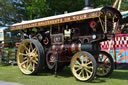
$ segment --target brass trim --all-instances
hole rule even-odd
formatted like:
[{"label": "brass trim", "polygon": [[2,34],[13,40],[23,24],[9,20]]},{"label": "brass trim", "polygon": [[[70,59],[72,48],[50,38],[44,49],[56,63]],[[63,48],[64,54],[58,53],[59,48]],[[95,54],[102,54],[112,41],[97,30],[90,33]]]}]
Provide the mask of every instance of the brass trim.
[{"label": "brass trim", "polygon": [[[50,25],[59,24],[67,22],[78,21],[91,18],[99,17],[100,15],[99,11],[95,12],[83,14],[79,15],[78,15],[67,17],[61,18],[50,20],[39,22],[27,24],[15,26],[11,26],[10,29],[13,30],[21,30],[22,29],[35,27],[46,26]],[[88,14],[89,14],[91,15],[89,16]]]}]

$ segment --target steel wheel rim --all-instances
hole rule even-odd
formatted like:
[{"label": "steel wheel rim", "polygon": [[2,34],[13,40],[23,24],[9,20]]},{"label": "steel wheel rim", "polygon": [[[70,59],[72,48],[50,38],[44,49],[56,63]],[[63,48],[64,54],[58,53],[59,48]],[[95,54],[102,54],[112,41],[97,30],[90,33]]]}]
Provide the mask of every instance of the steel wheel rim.
[{"label": "steel wheel rim", "polygon": [[98,60],[98,64],[97,73],[96,74],[100,76],[102,76],[106,75],[110,72],[111,68],[111,64],[110,59],[107,57],[108,56],[102,53],[100,54],[99,55]]},{"label": "steel wheel rim", "polygon": [[32,42],[31,42],[27,40],[23,42],[22,42],[18,48],[17,55],[17,62],[18,66],[23,73],[26,74],[31,74],[35,71],[38,64],[38,53],[36,48],[33,43],[32,45]]},{"label": "steel wheel rim", "polygon": [[82,53],[78,54],[76,54],[72,60],[71,66],[72,72],[76,78],[82,81],[84,81],[88,80],[92,77],[94,70],[93,66],[94,66],[92,61],[91,60],[86,54]]}]

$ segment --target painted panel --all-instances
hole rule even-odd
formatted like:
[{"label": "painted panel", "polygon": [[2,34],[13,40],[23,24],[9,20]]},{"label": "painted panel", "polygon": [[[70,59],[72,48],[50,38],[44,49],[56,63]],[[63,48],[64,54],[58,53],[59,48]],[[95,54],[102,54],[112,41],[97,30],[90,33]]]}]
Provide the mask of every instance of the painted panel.
[{"label": "painted panel", "polygon": [[117,49],[116,52],[116,62],[119,63],[125,63],[126,55],[125,54],[125,50],[123,49]]},{"label": "painted panel", "polygon": [[126,63],[128,63],[128,48],[126,51]]},{"label": "painted panel", "polygon": [[116,58],[115,57],[114,50],[110,50],[110,52],[109,52],[111,55],[115,63],[116,59],[115,61]]},{"label": "painted panel", "polygon": [[[112,46],[109,46],[111,41],[109,40],[106,41],[101,43],[101,49],[111,54],[115,62],[120,63],[128,63],[128,34],[117,34],[116,33],[115,38],[114,37],[112,42],[114,42],[110,45]],[[115,43],[114,41],[115,39]],[[115,59],[114,57],[115,55]],[[114,52],[115,51],[117,52]]]}]

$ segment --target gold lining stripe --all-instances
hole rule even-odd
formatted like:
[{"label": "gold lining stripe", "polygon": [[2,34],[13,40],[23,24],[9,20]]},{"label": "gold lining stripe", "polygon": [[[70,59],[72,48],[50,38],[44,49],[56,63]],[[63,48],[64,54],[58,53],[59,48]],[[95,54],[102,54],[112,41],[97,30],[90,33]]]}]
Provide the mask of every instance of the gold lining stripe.
[{"label": "gold lining stripe", "polygon": [[52,47],[52,50],[55,50],[56,46],[54,44]]},{"label": "gold lining stripe", "polygon": [[100,12],[99,11],[95,12],[89,13],[78,15],[67,17],[55,19],[46,21],[39,22],[27,24],[15,26],[11,26],[10,29],[13,30],[18,30],[28,28],[36,27],[45,26],[57,24],[63,23],[67,22],[78,21],[91,18],[95,18],[100,16]]},{"label": "gold lining stripe", "polygon": [[99,20],[101,24],[103,32],[105,33],[104,27],[102,21],[100,17],[99,16]]},{"label": "gold lining stripe", "polygon": [[61,50],[63,50],[64,46],[65,45],[61,45]]},{"label": "gold lining stripe", "polygon": [[75,53],[75,44],[72,44],[72,53]]},{"label": "gold lining stripe", "polygon": [[81,51],[81,44],[79,44],[78,47],[79,51]]}]

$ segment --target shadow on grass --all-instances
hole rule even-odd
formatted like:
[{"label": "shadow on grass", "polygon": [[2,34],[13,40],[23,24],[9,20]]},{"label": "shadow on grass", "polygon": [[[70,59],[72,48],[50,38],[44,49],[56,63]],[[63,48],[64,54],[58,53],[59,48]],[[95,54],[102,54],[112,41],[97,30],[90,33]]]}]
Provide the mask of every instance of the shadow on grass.
[{"label": "shadow on grass", "polygon": [[[102,83],[106,82],[107,79],[115,79],[124,80],[128,80],[128,71],[126,70],[115,70],[112,74],[111,76],[107,77],[96,77],[90,82],[87,83]],[[59,79],[60,78],[66,78],[73,77],[73,76],[69,67],[65,67],[67,68],[64,68],[64,70],[60,72],[57,72],[57,74],[53,73],[55,72],[53,71],[46,70],[42,72],[37,75],[34,76],[56,76],[54,77]]]},{"label": "shadow on grass", "polygon": [[48,76],[55,75],[56,78],[57,77],[72,77],[73,76],[70,70],[70,68],[66,67],[68,68],[64,68],[64,70],[60,71],[59,71],[55,74],[55,71],[53,70],[45,70],[37,75],[38,76]]},{"label": "shadow on grass", "polygon": [[118,70],[114,71],[110,77],[110,78],[114,79],[127,80],[128,80],[128,70]]},{"label": "shadow on grass", "polygon": [[106,82],[105,79],[102,79],[98,77],[96,77],[90,82],[88,83],[102,83]]},{"label": "shadow on grass", "polygon": [[[107,77],[96,77],[90,82],[88,83],[102,83],[107,81],[105,81],[107,78],[112,79],[117,79],[124,80],[128,80],[128,71],[126,70],[115,70],[112,74],[111,76]],[[54,73],[55,72],[47,72],[39,74],[39,76],[45,76],[55,75],[56,79],[57,78],[64,77],[68,77],[66,78],[70,77],[74,77],[73,76],[71,72],[70,68],[66,68],[61,72],[57,72],[56,76]]]},{"label": "shadow on grass", "polygon": [[[62,78],[62,77],[66,78],[73,77],[72,73],[69,67],[66,67],[63,71],[59,72],[58,71],[56,75],[54,72],[55,71],[51,71],[47,70],[42,72],[35,76],[55,76],[55,78]],[[87,83],[101,83],[106,82],[105,79],[102,79],[98,77],[96,77],[91,81]]]}]

